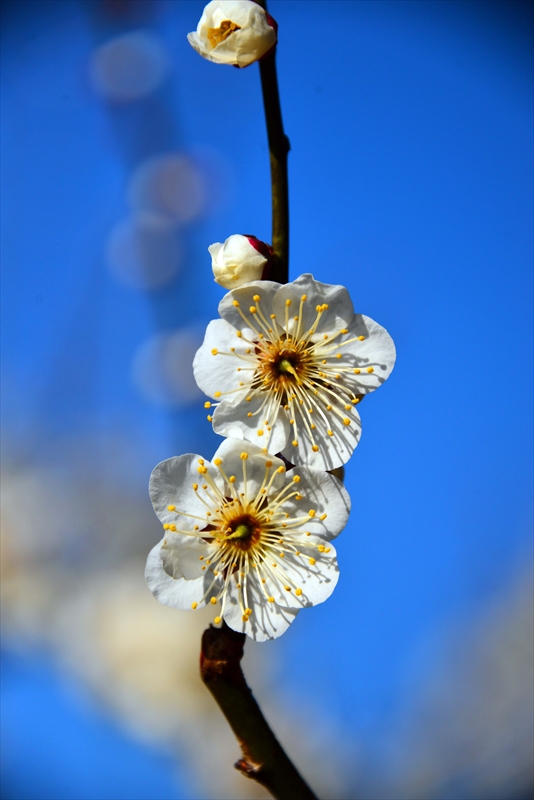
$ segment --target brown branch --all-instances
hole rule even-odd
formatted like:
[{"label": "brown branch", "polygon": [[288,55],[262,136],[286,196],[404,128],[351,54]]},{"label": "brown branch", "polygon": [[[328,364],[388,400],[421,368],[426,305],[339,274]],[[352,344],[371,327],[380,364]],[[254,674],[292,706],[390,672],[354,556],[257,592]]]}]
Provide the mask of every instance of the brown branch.
[{"label": "brown branch", "polygon": [[[290,142],[284,131],[281,110],[276,65],[276,46],[272,51],[260,60],[259,64],[266,123],[270,156],[272,201],[272,245],[275,255],[275,261],[269,278],[284,284],[289,281],[289,203],[287,157],[290,149]],[[267,0],[254,0],[261,6],[267,11]]]},{"label": "brown branch", "polygon": [[242,751],[242,757],[235,765],[236,769],[261,784],[278,800],[317,800],[316,796],[307,785],[288,757],[269,726],[247,684],[240,665],[246,636],[232,630],[223,622],[222,628],[210,627],[203,633],[200,663],[201,678],[214,697],[234,732]]},{"label": "brown branch", "polygon": [[[246,636],[230,629],[223,620],[222,628],[211,626],[203,633],[200,662],[200,672],[202,680],[213,696],[234,732],[242,751],[242,757],[235,765],[236,769],[265,787],[278,800],[317,800],[316,796],[303,779],[274,735],[246,682],[240,663],[242,658]],[[270,157],[272,200],[272,245],[275,257],[269,278],[283,284],[289,281],[289,206],[287,160],[290,144],[283,128],[275,58],[276,47],[259,62]],[[254,0],[266,10],[266,0]]]}]

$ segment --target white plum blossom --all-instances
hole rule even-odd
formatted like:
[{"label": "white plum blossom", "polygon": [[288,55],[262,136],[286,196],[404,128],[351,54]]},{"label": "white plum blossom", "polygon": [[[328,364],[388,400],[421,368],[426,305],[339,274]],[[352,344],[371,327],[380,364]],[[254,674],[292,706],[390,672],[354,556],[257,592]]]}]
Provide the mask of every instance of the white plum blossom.
[{"label": "white plum blossom", "polygon": [[255,237],[249,235],[233,234],[223,243],[215,243],[207,248],[212,258],[212,266],[215,282],[227,289],[237,288],[252,281],[261,279],[272,255],[272,248],[268,245]]},{"label": "white plum blossom", "polygon": [[191,453],[163,461],[154,469],[150,481],[150,494],[155,511],[164,528],[164,538],[149,553],[145,574],[148,586],[160,603],[184,610],[219,604],[215,624],[225,620],[230,627],[259,641],[278,637],[286,630],[301,609],[321,603],[330,596],[338,580],[336,553],[330,542],[345,527],[350,509],[349,497],[341,482],[332,475],[307,468],[295,468],[287,472],[283,461],[248,442],[229,438],[222,443],[211,462]]},{"label": "white plum blossom", "polygon": [[216,63],[245,67],[260,59],[275,46],[277,39],[277,24],[263,8],[251,0],[212,0],[205,7],[196,31],[188,34],[189,43],[203,57]]},{"label": "white plum blossom", "polygon": [[391,373],[395,360],[395,347],[388,332],[369,317],[355,313],[348,291],[342,286],[319,283],[308,273],[284,286],[271,281],[255,281],[228,293],[219,304],[220,319],[209,322],[202,345],[194,359],[194,374],[200,388],[217,402],[206,402],[204,407],[216,406],[214,413],[207,415],[217,433],[253,441],[270,452],[281,453],[291,464],[306,464],[317,469],[331,470],[347,462],[358,443],[361,431],[360,418],[356,407],[363,396],[379,387]]}]

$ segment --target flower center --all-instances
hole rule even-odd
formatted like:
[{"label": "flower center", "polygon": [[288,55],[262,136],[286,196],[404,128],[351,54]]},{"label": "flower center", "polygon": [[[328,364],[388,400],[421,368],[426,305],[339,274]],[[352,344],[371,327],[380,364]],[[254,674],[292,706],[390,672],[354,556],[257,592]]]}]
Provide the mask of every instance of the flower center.
[{"label": "flower center", "polygon": [[224,20],[221,24],[219,28],[208,28],[207,35],[208,40],[212,48],[214,48],[219,44],[224,41],[235,31],[240,30],[240,26],[229,20]]},{"label": "flower center", "polygon": [[250,514],[242,514],[229,521],[226,529],[224,541],[230,543],[235,548],[241,551],[249,551],[260,540],[262,532],[261,524],[255,517]]}]

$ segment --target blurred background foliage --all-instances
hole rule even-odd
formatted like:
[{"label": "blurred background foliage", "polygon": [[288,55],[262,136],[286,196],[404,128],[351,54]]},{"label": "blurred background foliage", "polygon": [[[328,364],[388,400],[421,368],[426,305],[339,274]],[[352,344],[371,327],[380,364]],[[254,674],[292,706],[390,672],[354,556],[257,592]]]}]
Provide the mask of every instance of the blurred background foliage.
[{"label": "blurred background foliage", "polygon": [[[354,503],[351,521],[339,540],[340,583],[328,604],[302,614],[280,641],[246,646],[246,675],[282,741],[323,798],[522,800],[532,795],[532,570],[531,509],[532,5],[528,2],[271,0],[270,11],[280,24],[279,73],[284,121],[291,140],[292,277],[310,270],[318,280],[347,284],[357,309],[388,327],[398,345],[398,364],[387,386],[362,404],[363,437],[345,476]],[[238,232],[270,238],[269,170],[258,70],[217,67],[197,57],[184,35],[195,28],[204,3],[190,0],[2,0],[2,210],[3,535],[2,800],[245,798],[266,796],[232,769],[238,748],[197,674],[199,638],[211,615],[176,612],[157,603],[143,584],[144,559],[161,534],[145,489],[156,462],[186,451],[210,457],[217,446],[191,372],[191,359],[223,293],[212,281],[207,245]]]}]

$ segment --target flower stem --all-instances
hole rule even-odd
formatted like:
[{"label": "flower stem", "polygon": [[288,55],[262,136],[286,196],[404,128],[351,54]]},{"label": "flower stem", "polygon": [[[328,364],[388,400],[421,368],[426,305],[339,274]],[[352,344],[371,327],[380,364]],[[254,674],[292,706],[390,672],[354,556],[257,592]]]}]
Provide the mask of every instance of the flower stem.
[{"label": "flower stem", "polygon": [[[269,279],[282,283],[287,283],[289,279],[289,206],[287,156],[290,149],[290,142],[284,131],[280,103],[276,65],[276,47],[259,62],[260,73],[270,156],[272,200],[272,245],[275,255],[275,261]],[[254,0],[261,6],[267,11],[267,0]]]},{"label": "flower stem", "polygon": [[240,665],[246,636],[232,630],[223,622],[222,628],[210,627],[203,633],[200,663],[201,678],[214,697],[230,725],[242,750],[242,758],[235,764],[236,768],[265,787],[278,800],[317,800],[316,796],[307,785],[288,757],[269,726],[247,684]]}]

